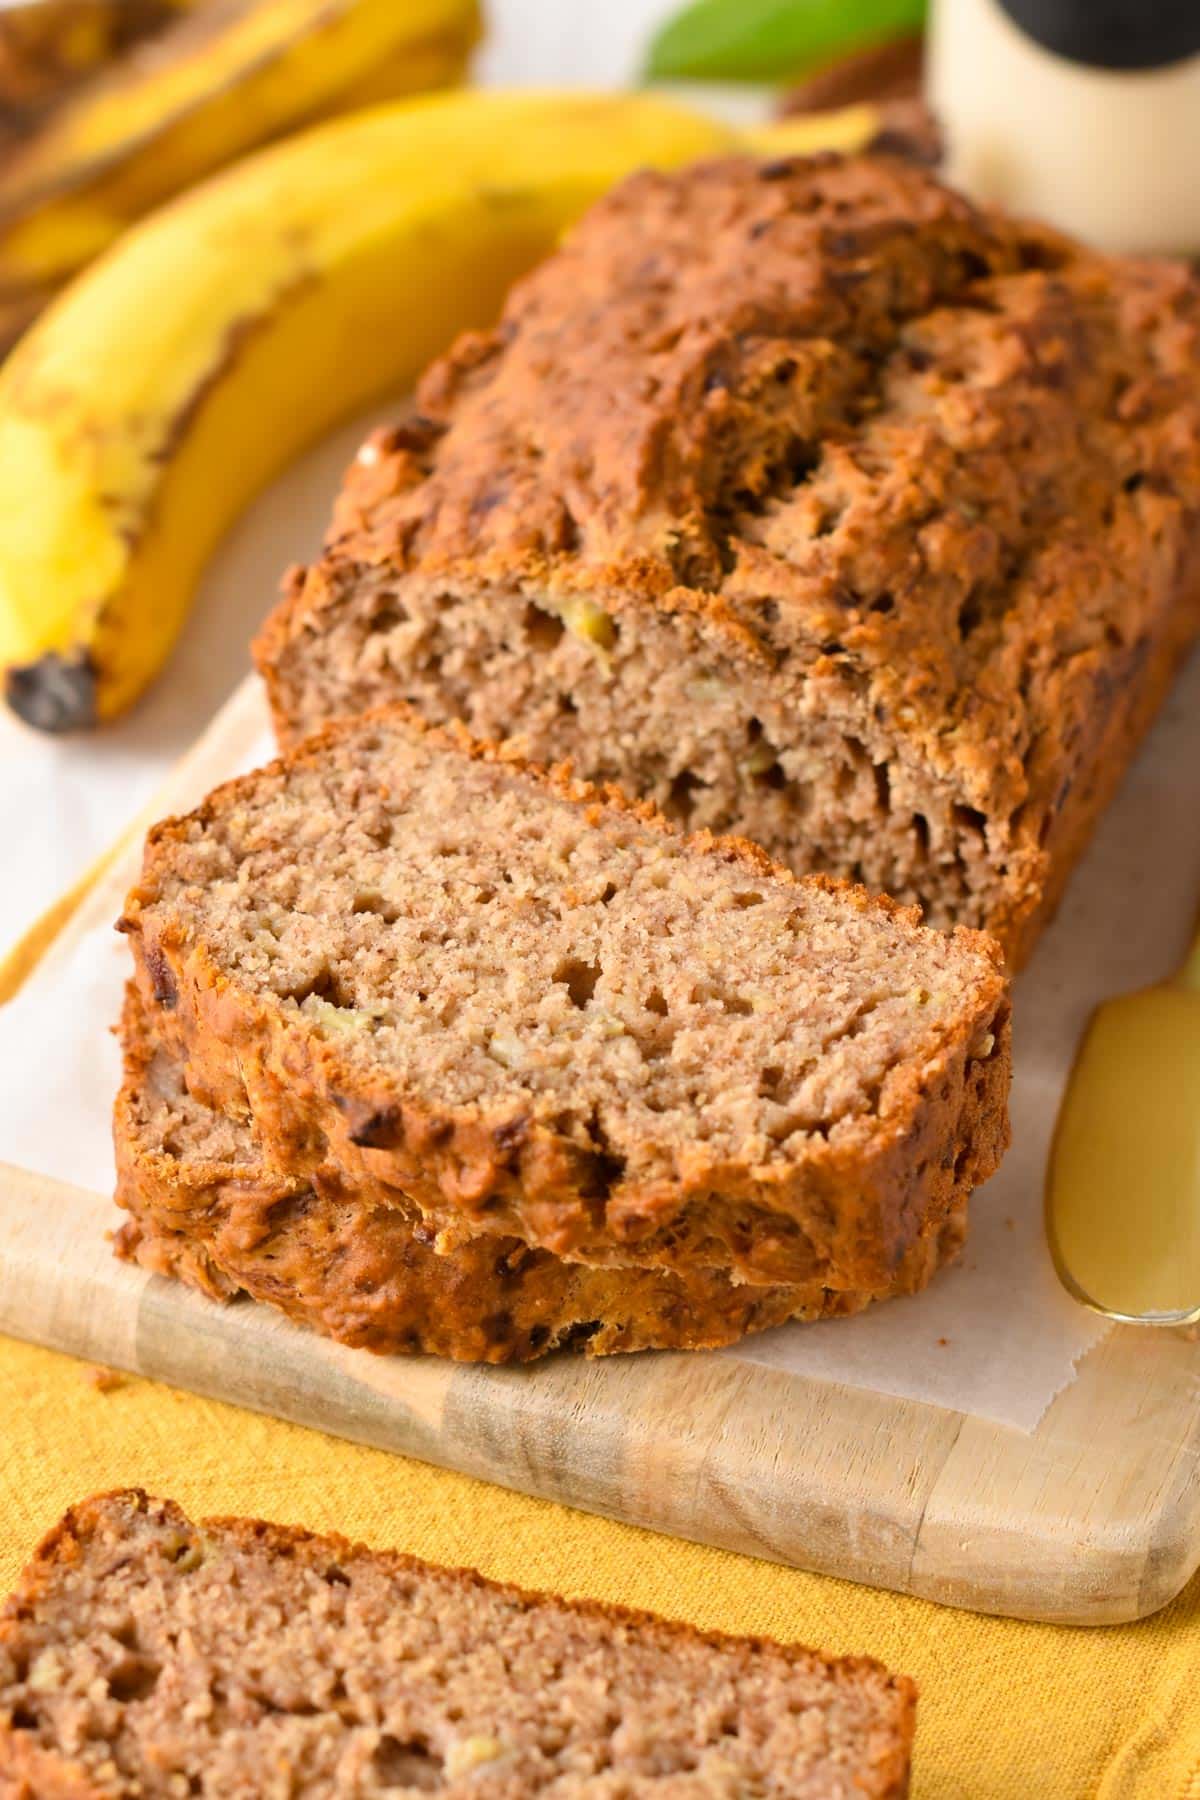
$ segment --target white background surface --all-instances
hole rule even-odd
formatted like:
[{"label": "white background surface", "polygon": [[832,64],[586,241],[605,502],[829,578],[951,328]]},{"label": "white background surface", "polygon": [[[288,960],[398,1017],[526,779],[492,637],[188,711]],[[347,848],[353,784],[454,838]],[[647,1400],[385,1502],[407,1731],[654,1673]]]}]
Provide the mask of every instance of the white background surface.
[{"label": "white background surface", "polygon": [[[170,668],[132,716],[97,734],[64,740],[38,736],[22,727],[0,706],[0,939],[1,953],[35,917],[76,879],[150,798],[163,777],[247,667],[247,639],[272,602],[280,573],[289,561],[306,559],[319,543],[341,471],[371,419],[346,429],[304,463],[306,477],[299,503],[285,526],[256,540],[252,556],[237,558],[240,580],[236,589],[210,578]],[[489,38],[476,65],[481,80],[504,85],[618,85],[634,80],[648,31],[672,9],[672,0],[483,0],[490,22]]]}]

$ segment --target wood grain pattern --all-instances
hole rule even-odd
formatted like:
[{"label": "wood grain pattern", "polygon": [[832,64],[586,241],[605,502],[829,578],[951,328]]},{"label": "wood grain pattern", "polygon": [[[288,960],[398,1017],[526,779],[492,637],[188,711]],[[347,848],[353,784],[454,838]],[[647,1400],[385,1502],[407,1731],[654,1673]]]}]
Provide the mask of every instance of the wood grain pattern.
[{"label": "wood grain pattern", "polygon": [[1118,1330],[1097,1349],[1031,1435],[928,1406],[704,1355],[665,1354],[589,1362],[564,1358],[523,1369],[465,1367],[429,1359],[380,1358],[332,1344],[251,1303],[224,1306],[115,1260],[106,1237],[115,1217],[105,1198],[0,1165],[0,1329],[80,1356],[602,1514],[765,1558],[982,1611],[1064,1623],[1103,1624],[1144,1616],[1172,1599],[1200,1561],[1200,1356],[1195,1345],[1176,1335]]},{"label": "wood grain pattern", "polygon": [[[0,1331],[595,1512],[731,1549],[980,1611],[1073,1624],[1104,1624],[1141,1617],[1168,1602],[1200,1563],[1200,1346],[1177,1334],[1116,1330],[1094,1351],[1031,1435],[959,1413],[710,1355],[658,1354],[588,1363],[567,1357],[517,1370],[463,1367],[428,1359],[379,1358],[327,1342],[249,1303],[224,1307],[114,1259],[106,1235],[117,1219],[107,1198],[0,1165]],[[257,688],[247,683],[174,775],[153,813],[184,808],[251,750],[265,723]],[[114,917],[139,859],[138,842],[127,840],[38,963],[47,974],[83,932]]]}]

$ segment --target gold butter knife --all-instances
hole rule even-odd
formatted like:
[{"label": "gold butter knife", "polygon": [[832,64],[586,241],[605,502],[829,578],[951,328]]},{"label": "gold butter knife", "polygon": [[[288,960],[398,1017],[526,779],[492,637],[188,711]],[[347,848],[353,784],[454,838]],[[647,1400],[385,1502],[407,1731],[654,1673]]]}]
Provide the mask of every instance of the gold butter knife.
[{"label": "gold butter knife", "polygon": [[1117,1320],[1158,1326],[1200,1322],[1200,932],[1174,979],[1106,1002],[1096,1010],[1084,1034],[1059,1114],[1047,1175],[1046,1222],[1050,1248],[1060,1279],[1077,1299]]}]

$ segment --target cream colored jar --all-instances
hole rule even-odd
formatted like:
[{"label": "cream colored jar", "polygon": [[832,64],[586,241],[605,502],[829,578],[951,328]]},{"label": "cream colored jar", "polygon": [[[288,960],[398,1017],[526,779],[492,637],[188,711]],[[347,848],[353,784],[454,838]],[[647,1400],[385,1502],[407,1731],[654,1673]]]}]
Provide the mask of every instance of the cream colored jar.
[{"label": "cream colored jar", "polygon": [[964,0],[934,0],[929,51],[929,92],[946,134],[949,178],[975,196],[1047,220],[1101,247],[1124,252],[1200,252],[1200,0]]}]

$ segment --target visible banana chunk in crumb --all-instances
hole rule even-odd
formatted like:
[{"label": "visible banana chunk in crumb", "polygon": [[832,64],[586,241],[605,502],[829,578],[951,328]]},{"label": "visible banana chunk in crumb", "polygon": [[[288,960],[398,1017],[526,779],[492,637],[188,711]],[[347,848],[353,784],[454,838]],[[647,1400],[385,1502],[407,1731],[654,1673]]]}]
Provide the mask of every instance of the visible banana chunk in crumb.
[{"label": "visible banana chunk in crumb", "polygon": [[446,1775],[452,1780],[458,1778],[499,1759],[505,1752],[505,1745],[494,1737],[483,1735],[473,1735],[454,1741],[448,1748],[444,1761]]},{"label": "visible banana chunk in crumb", "polygon": [[373,1014],[364,1010],[337,1006],[317,996],[309,996],[303,1001],[302,1011],[310,1017],[320,1030],[342,1036],[355,1034],[371,1026],[374,1021]]},{"label": "visible banana chunk in crumb", "polygon": [[563,622],[569,632],[581,642],[599,653],[604,662],[615,646],[617,635],[615,623],[607,611],[591,600],[579,596],[563,601],[559,609]]}]

